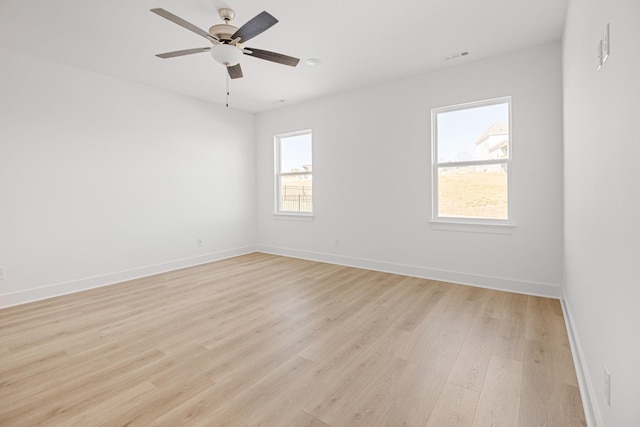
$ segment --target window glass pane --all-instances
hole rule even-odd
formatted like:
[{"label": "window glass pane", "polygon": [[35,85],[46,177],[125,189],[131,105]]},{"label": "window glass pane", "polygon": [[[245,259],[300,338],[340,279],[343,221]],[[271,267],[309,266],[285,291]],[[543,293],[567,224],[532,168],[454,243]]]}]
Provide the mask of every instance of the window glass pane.
[{"label": "window glass pane", "polygon": [[461,109],[454,111],[437,113],[437,163],[477,160],[504,159],[509,157],[509,103],[502,103],[492,105]]},{"label": "window glass pane", "polygon": [[280,138],[280,172],[283,173],[309,171],[311,171],[312,159],[312,150],[311,135],[310,133],[304,134]]},{"label": "window glass pane", "polygon": [[310,130],[296,134],[276,136],[276,150],[278,169],[276,175],[276,211],[290,213],[313,213],[312,148],[312,136]]},{"label": "window glass pane", "polygon": [[280,177],[280,185],[279,192],[280,196],[279,205],[279,210],[285,212],[313,212],[312,196],[313,182],[311,175],[287,175]]},{"label": "window glass pane", "polygon": [[496,164],[492,165],[458,167],[438,167],[438,217],[447,217],[497,219],[508,219],[508,193],[507,164]]}]

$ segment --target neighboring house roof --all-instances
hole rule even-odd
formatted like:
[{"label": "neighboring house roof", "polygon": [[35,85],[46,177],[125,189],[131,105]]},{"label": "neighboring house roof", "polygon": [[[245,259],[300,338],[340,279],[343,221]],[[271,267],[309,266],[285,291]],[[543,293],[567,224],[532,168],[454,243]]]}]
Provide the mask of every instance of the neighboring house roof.
[{"label": "neighboring house roof", "polygon": [[498,142],[490,147],[488,149],[489,152],[492,153],[498,150],[506,147],[508,150],[508,139],[503,139]]},{"label": "neighboring house roof", "polygon": [[508,124],[503,122],[496,122],[487,129],[480,138],[476,141],[476,145],[480,144],[492,136],[499,135],[508,135],[509,131],[508,128]]}]

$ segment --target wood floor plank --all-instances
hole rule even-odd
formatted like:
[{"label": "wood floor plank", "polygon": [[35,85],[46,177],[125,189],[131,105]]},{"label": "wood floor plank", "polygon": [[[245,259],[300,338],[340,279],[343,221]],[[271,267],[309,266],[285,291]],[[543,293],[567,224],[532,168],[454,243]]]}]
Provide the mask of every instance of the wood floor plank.
[{"label": "wood floor plank", "polygon": [[95,424],[97,420],[103,420],[113,415],[113,408],[118,408],[118,412],[125,412],[138,407],[148,400],[150,395],[154,395],[157,389],[147,382],[138,382],[108,395],[89,405],[82,407],[79,413],[72,415],[72,413],[62,412],[55,414],[58,416],[49,416],[47,421],[54,425],[59,423],[63,423],[73,426],[78,426]]},{"label": "wood floor plank", "polygon": [[445,294],[442,290],[424,283],[419,283],[420,289],[415,298],[413,303],[408,303],[407,299],[403,301],[404,309],[405,313],[401,315],[398,323],[396,327],[403,330],[410,332],[414,331],[424,320],[437,305]]},{"label": "wood floor plank", "polygon": [[[150,350],[144,353],[135,354],[114,365],[81,378],[73,376],[67,378],[64,382],[54,389],[45,390],[30,396],[28,400],[20,402],[15,402],[10,406],[3,406],[0,410],[0,425],[43,424],[53,425],[87,411],[102,400],[125,390],[139,383],[145,377],[141,369],[150,369],[151,364],[162,360],[163,355],[156,350]],[[47,420],[39,423],[38,420]]]},{"label": "wood floor plank", "polygon": [[586,421],[579,388],[573,385],[563,385],[561,391],[561,398],[560,403],[558,406],[558,411],[554,417],[554,420],[560,420],[568,427],[580,427],[586,425]]},{"label": "wood floor plank", "polygon": [[323,423],[315,417],[303,411],[303,406],[311,397],[319,394],[325,386],[320,383],[321,375],[314,371],[303,376],[295,383],[290,386],[268,405],[262,407],[248,413],[244,422],[250,427],[261,427],[287,425],[295,426],[295,420],[302,418],[317,422]]},{"label": "wood floor plank", "polygon": [[[433,343],[433,349],[453,362],[457,359],[459,353],[473,325],[476,315],[474,310],[469,307],[475,307],[475,304],[471,303],[464,296],[450,306],[447,311],[440,319],[441,323],[438,328],[441,332]],[[463,294],[466,294],[467,289],[464,289]]]},{"label": "wood floor plank", "polygon": [[564,321],[558,301],[367,270],[258,253],[238,257],[0,310],[0,423],[3,427],[91,425],[102,426],[294,426],[298,427],[468,425],[496,421],[511,426],[557,425],[585,426],[584,416]]},{"label": "wood floor plank", "polygon": [[448,378],[448,382],[458,385],[464,388],[468,388],[479,392],[482,387],[492,351],[496,335],[500,321],[494,318],[488,317],[477,317],[459,353]]},{"label": "wood floor plank", "polygon": [[254,412],[266,406],[307,372],[315,368],[315,363],[299,357],[294,357],[273,370],[266,371],[262,374],[255,374],[254,383],[234,394],[234,400],[225,400],[220,406],[203,417],[202,422],[206,425],[212,425],[218,420],[224,420],[231,425],[245,421],[248,412]]},{"label": "wood floor plank", "polygon": [[473,422],[472,427],[497,426],[517,426],[520,408],[520,394],[522,378],[522,362],[507,359],[492,355],[489,365],[485,382],[482,389]]},{"label": "wood floor plank", "polygon": [[447,377],[452,366],[452,362],[436,352],[428,352],[417,366],[413,377],[402,391],[398,393],[392,404],[387,411],[373,426],[380,427],[395,425],[411,427],[424,426],[430,415],[446,382]]},{"label": "wood floor plank", "polygon": [[158,413],[163,411],[167,408],[176,407],[181,405],[203,392],[214,388],[214,383],[207,377],[200,376],[196,378],[190,377],[186,379],[178,378],[173,381],[170,386],[164,387],[156,387],[155,392],[138,401],[135,406],[128,408],[118,408],[118,410],[104,415],[98,425],[106,427],[113,426],[142,427],[153,425]]},{"label": "wood floor plank", "polygon": [[524,356],[525,346],[527,297],[526,295],[516,294],[506,294],[505,299],[505,307],[503,316],[500,323],[493,350],[494,355],[515,360],[522,361]]},{"label": "wood floor plank", "polygon": [[504,292],[498,291],[488,290],[483,307],[481,309],[479,314],[483,316],[490,317],[498,319],[502,319],[507,309],[509,308],[507,304],[507,298],[510,294]]},{"label": "wood floor plank", "polygon": [[456,427],[471,426],[472,424],[479,398],[479,392],[450,383],[446,383],[428,420],[427,427],[440,427],[444,426],[451,427]]},{"label": "wood floor plank", "polygon": [[359,426],[368,427],[372,425],[386,413],[393,403],[397,395],[402,392],[412,379],[417,368],[413,363],[397,358],[392,358],[388,363],[371,375],[373,379],[356,392],[352,402],[343,410],[339,411],[335,420],[329,423],[334,427],[354,427]]},{"label": "wood floor plank", "polygon": [[526,355],[523,365],[522,402],[520,414],[520,426],[549,425],[557,423],[561,425],[584,425],[584,412],[580,418],[574,415],[576,405],[582,406],[579,393],[575,381],[575,370],[566,373],[566,367],[571,363],[571,356],[563,346],[550,346],[546,341],[526,340]]},{"label": "wood floor plank", "polygon": [[554,344],[560,343],[566,336],[566,329],[563,323],[559,321],[562,317],[559,301],[535,296],[527,296],[527,317],[525,338],[528,340],[534,340],[544,342],[550,342]]},{"label": "wood floor plank", "polygon": [[461,302],[462,297],[465,287],[455,285],[450,287],[443,297],[438,301],[427,316],[423,320],[422,324],[416,327],[412,333],[412,338],[397,349],[396,356],[415,363],[419,363],[444,333],[445,329],[449,323],[455,323],[459,321],[463,323],[468,320],[468,316],[458,316],[456,310],[462,307]]},{"label": "wood floor plank", "polygon": [[389,363],[398,344],[408,337],[408,332],[395,329],[391,329],[381,337],[376,343],[364,351],[361,358],[342,371],[342,376],[324,380],[325,389],[320,395],[311,397],[310,401],[304,406],[304,411],[331,425],[338,419],[357,397],[357,393],[375,379],[375,375]]},{"label": "wood floor plank", "polygon": [[300,411],[292,420],[285,425],[282,426],[286,427],[332,427],[327,424],[312,416],[302,411]]}]

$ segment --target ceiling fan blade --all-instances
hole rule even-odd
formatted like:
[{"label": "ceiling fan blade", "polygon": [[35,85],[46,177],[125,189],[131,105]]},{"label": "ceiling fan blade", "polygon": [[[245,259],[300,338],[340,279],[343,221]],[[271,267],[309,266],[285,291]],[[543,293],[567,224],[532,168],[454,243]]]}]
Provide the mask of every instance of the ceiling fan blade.
[{"label": "ceiling fan blade", "polygon": [[205,38],[210,41],[217,42],[216,38],[207,32],[203,30],[183,19],[161,8],[155,8],[150,10],[152,12],[193,32]]},{"label": "ceiling fan blade", "polygon": [[252,53],[245,52],[247,55],[289,66],[296,67],[300,60],[301,59],[293,57],[274,52],[258,49],[251,48],[247,47],[246,50]]},{"label": "ceiling fan blade", "polygon": [[278,20],[265,11],[263,11],[240,27],[232,36],[232,39],[240,38],[242,43],[244,43],[265,31],[277,23]]},{"label": "ceiling fan blade", "polygon": [[210,51],[212,49],[209,47],[206,47],[202,48],[197,48],[175,51],[158,54],[154,55],[156,56],[163,59],[170,58],[187,55],[204,52]]},{"label": "ceiling fan blade", "polygon": [[243,76],[242,70],[240,64],[237,64],[233,66],[227,66],[227,70],[230,77],[232,79],[242,78]]}]

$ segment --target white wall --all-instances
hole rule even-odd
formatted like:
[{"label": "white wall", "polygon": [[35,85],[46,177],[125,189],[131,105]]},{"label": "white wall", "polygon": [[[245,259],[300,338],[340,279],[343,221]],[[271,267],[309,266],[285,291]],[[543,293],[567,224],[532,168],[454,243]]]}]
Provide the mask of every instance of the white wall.
[{"label": "white wall", "polygon": [[[258,247],[265,251],[460,282],[555,296],[559,296],[563,275],[562,223],[562,104],[560,44],[554,44],[489,60],[456,66],[416,77],[309,103],[260,114],[257,118]],[[517,227],[512,235],[434,230],[429,222],[431,209],[430,145],[430,112],[432,108],[498,97],[512,95],[513,167],[513,210]],[[287,221],[273,216],[273,135],[308,128],[313,129],[314,193],[315,217],[313,222]],[[340,240],[340,247],[333,246],[336,238]]]},{"label": "white wall", "polygon": [[[640,426],[640,242],[640,59],[640,2],[636,0],[571,0],[563,39],[565,178],[565,251],[567,275],[564,292],[580,351],[594,414],[600,425],[614,427]],[[600,72],[596,71],[596,44],[602,37],[607,22],[611,24],[611,56]],[[612,399],[610,408],[605,402],[603,371],[606,363],[612,375]]]},{"label": "white wall", "polygon": [[[0,235],[0,265],[6,268],[6,279],[0,282],[0,307],[241,253],[251,249],[255,238],[255,183],[254,116],[90,72],[39,59],[0,48]],[[196,246],[197,236],[205,239],[202,247]]]}]

